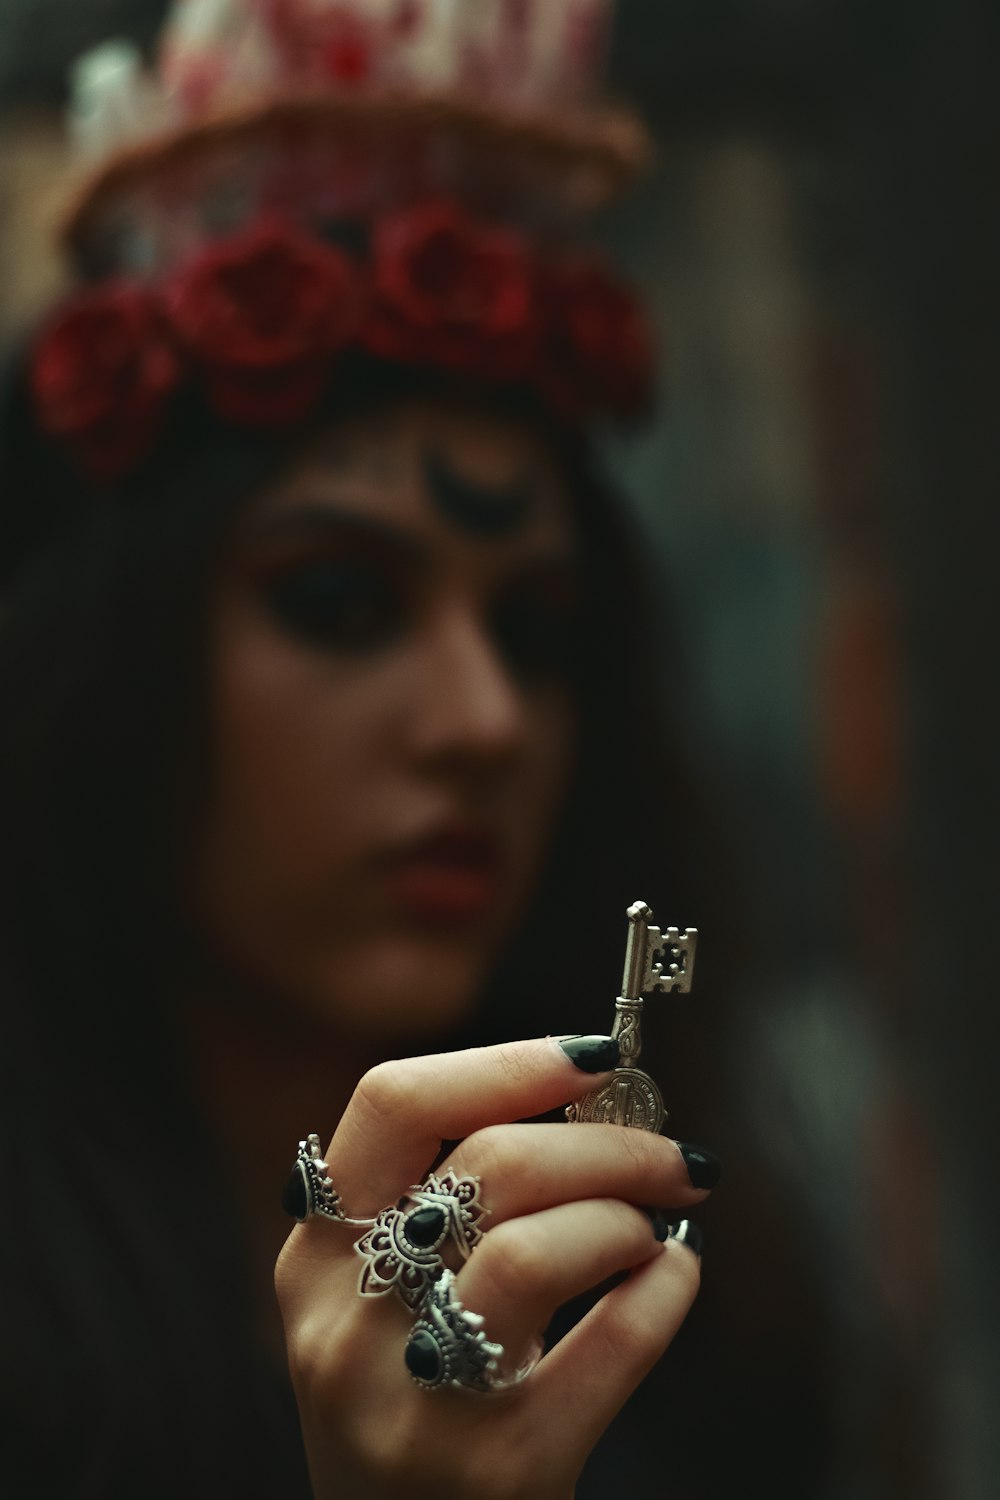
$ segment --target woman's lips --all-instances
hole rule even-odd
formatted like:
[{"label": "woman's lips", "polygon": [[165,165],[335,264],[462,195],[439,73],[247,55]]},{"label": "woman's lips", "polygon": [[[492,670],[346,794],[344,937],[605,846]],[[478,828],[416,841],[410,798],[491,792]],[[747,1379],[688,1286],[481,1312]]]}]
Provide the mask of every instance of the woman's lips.
[{"label": "woman's lips", "polygon": [[430,836],[403,852],[392,856],[385,863],[384,874],[390,898],[403,915],[422,924],[437,926],[456,926],[474,922],[488,914],[498,896],[501,882],[500,853],[497,841],[489,836],[462,832],[444,832]]}]

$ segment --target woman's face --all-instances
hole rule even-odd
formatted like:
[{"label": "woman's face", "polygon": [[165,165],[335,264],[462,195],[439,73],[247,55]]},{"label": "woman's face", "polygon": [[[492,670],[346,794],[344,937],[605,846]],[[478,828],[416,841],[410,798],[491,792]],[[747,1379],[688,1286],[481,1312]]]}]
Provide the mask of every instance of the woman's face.
[{"label": "woman's face", "polygon": [[208,797],[199,835],[198,917],[213,947],[252,980],[359,1039],[427,1030],[459,1020],[530,895],[571,768],[574,714],[568,681],[576,607],[575,538],[563,481],[544,443],[524,426],[441,403],[407,402],[330,430],[240,516],[218,577],[211,634]]}]

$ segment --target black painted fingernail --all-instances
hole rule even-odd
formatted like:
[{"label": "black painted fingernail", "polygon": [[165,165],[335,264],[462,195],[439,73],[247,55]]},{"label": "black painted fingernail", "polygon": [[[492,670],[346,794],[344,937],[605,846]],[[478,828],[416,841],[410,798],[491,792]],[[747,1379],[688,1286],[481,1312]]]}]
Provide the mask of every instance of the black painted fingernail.
[{"label": "black painted fingernail", "polygon": [[699,1226],[689,1219],[683,1219],[669,1226],[668,1238],[686,1245],[697,1256],[701,1259],[703,1244],[703,1234]]},{"label": "black painted fingernail", "polygon": [[652,1225],[655,1239],[662,1243],[667,1239],[673,1227],[670,1220],[665,1212],[659,1209],[644,1206],[641,1211],[648,1217]]},{"label": "black painted fingernail", "polygon": [[581,1035],[561,1038],[558,1044],[566,1055],[577,1068],[586,1073],[594,1074],[610,1070],[617,1066],[620,1059],[620,1047],[617,1040],[609,1036],[593,1035]]},{"label": "black painted fingernail", "polygon": [[678,1148],[683,1158],[691,1185],[697,1189],[709,1189],[716,1186],[721,1177],[722,1169],[721,1162],[710,1152],[699,1146],[683,1142],[677,1142]]}]

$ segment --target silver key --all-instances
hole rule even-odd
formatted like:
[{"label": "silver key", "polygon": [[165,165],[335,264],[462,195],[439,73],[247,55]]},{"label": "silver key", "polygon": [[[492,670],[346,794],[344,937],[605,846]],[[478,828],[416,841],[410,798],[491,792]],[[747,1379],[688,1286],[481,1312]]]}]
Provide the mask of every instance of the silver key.
[{"label": "silver key", "polygon": [[615,1017],[611,1035],[620,1042],[621,1060],[608,1084],[567,1107],[566,1114],[568,1121],[611,1123],[658,1132],[667,1115],[655,1080],[636,1066],[640,1055],[643,996],[655,991],[689,993],[693,975],[698,929],[659,928],[651,923],[653,913],[646,903],[638,900],[627,909],[629,924],[621,993],[615,1002]]}]

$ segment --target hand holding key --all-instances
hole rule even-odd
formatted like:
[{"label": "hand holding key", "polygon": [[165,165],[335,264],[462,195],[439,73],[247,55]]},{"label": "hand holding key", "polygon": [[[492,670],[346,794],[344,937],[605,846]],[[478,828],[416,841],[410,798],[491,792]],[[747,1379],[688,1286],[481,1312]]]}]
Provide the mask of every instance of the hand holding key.
[{"label": "hand holding key", "polygon": [[[278,1264],[277,1283],[315,1493],[319,1500],[357,1493],[374,1500],[445,1495],[458,1500],[571,1500],[576,1478],[599,1435],[671,1341],[698,1288],[698,1238],[685,1218],[673,1229],[669,1221],[703,1199],[717,1177],[717,1164],[709,1155],[654,1133],[664,1114],[656,1084],[637,1067],[643,994],[689,988],[696,934],[651,926],[646,904],[629,908],[629,942],[613,1037],[545,1039],[383,1064],[363,1078],[321,1162],[353,1222],[372,1225],[361,1237],[317,1208],[294,1230]],[[622,1278],[560,1342],[541,1358],[540,1334],[559,1305],[614,1276]],[[476,1235],[464,1254],[443,1210],[454,1207],[461,1226],[461,1187],[475,1187]],[[394,1290],[412,1260],[428,1267],[429,1289],[418,1307]],[[571,1110],[580,1127],[520,1122],[590,1088]],[[418,1189],[444,1139],[460,1142]],[[607,1128],[608,1122],[644,1126],[637,1140]]]}]

